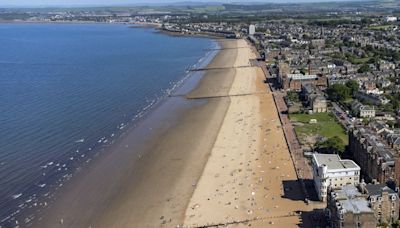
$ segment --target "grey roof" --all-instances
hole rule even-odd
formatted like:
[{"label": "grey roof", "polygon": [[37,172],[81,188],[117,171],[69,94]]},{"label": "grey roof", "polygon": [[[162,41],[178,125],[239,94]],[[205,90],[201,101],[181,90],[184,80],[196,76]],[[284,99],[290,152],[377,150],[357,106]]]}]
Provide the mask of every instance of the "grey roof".
[{"label": "grey roof", "polygon": [[382,195],[383,192],[388,192],[390,194],[396,194],[396,192],[394,191],[385,184],[367,184],[365,187],[367,191],[368,195],[373,196],[378,196]]},{"label": "grey roof", "polygon": [[358,109],[365,111],[365,110],[370,111],[376,110],[373,108],[375,107],[372,107],[367,105],[363,105]]},{"label": "grey roof", "polygon": [[341,160],[342,164],[344,168],[356,168],[358,167],[354,161],[348,160]]},{"label": "grey roof", "polygon": [[362,140],[361,143],[365,143],[366,146],[371,147],[371,148],[375,153],[379,155],[379,157],[383,159],[383,162],[394,164],[394,156],[391,149],[373,132],[369,129],[362,127],[358,128],[358,131],[354,131],[355,136],[356,135],[360,135],[366,140]]},{"label": "grey roof", "polygon": [[330,170],[338,169],[355,168],[359,168],[359,167],[354,161],[348,160],[341,160],[339,156],[335,154],[317,154],[319,153],[313,154],[318,166],[326,165],[329,171]]},{"label": "grey roof", "polygon": [[332,192],[333,196],[335,199],[340,205],[341,209],[343,209],[347,212],[351,212],[355,214],[364,213],[373,213],[373,210],[368,206],[368,202],[365,197],[361,194],[355,186],[351,185],[344,185],[340,190],[336,190]]}]

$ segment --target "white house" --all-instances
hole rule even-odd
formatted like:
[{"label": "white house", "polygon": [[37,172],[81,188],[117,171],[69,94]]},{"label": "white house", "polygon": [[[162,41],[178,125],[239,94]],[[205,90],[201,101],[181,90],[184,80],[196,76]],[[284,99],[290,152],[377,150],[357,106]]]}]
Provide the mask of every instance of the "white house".
[{"label": "white house", "polygon": [[314,153],[312,162],[313,168],[313,177],[316,190],[321,201],[326,201],[328,192],[328,189],[339,189],[343,186],[348,185],[358,185],[360,181],[360,168],[354,161],[350,160],[342,160],[338,155],[334,154],[322,154]]}]

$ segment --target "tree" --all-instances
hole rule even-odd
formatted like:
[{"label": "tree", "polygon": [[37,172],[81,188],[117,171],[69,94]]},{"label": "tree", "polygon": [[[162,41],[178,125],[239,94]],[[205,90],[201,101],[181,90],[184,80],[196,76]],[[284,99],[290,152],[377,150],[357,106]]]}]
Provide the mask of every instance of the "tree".
[{"label": "tree", "polygon": [[364,125],[368,125],[370,121],[368,118],[363,118],[362,122]]},{"label": "tree", "polygon": [[321,142],[317,142],[315,145],[318,151],[323,151],[329,153],[335,154],[339,154],[344,153],[345,149],[345,146],[343,140],[337,136],[335,136],[330,138],[325,141]]},{"label": "tree", "polygon": [[334,84],[327,89],[327,93],[330,100],[333,101],[344,101],[350,97],[351,90],[346,85],[338,84]]},{"label": "tree", "polygon": [[360,73],[364,73],[372,71],[371,70],[370,66],[366,64],[363,65],[359,68],[357,72]]},{"label": "tree", "polygon": [[349,88],[350,92],[351,96],[352,95],[357,92],[358,92],[359,88],[359,83],[357,81],[353,80],[350,80],[346,82],[346,86]]}]

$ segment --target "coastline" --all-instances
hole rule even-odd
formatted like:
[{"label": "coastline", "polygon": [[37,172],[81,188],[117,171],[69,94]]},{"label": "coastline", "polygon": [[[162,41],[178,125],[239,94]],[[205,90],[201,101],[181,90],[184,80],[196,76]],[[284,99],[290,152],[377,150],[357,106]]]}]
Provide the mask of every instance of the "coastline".
[{"label": "coastline", "polygon": [[[67,167],[63,173],[59,172],[60,179],[50,176],[52,170],[46,171],[47,174],[43,181],[35,181],[33,188],[26,191],[20,190],[13,194],[9,194],[10,201],[12,200],[14,204],[10,206],[4,205],[0,222],[1,226],[15,225],[17,221],[22,225],[29,224],[31,220],[35,220],[41,216],[35,212],[53,204],[56,198],[60,198],[66,190],[64,190],[65,186],[75,185],[75,179],[80,179],[80,176],[91,170],[92,164],[100,160],[109,153],[118,153],[119,149],[115,145],[120,143],[132,130],[136,125],[140,125],[152,111],[163,105],[163,101],[170,98],[168,97],[170,93],[179,92],[183,89],[187,89],[194,86],[202,75],[202,72],[185,72],[185,67],[180,66],[178,75],[165,87],[155,99],[148,99],[143,106],[131,115],[122,120],[119,120],[108,129],[104,131],[98,131],[100,134],[82,134],[79,132],[69,141],[76,146],[71,152],[70,156],[67,155],[65,160],[51,158],[42,164],[36,164],[39,168],[44,170],[54,164],[54,167],[59,166]],[[216,41],[207,41],[204,48],[211,48],[210,50],[206,49],[200,51],[201,54],[191,60],[189,64],[193,67],[204,67],[214,56],[218,49]],[[191,108],[203,104],[200,102],[193,102],[193,104],[188,104],[177,98],[173,98],[168,104],[174,107],[167,110],[170,111],[170,116],[174,115],[173,121],[177,122],[175,114]],[[133,161],[142,151],[138,148],[137,150],[133,151],[129,159]],[[144,140],[148,137],[137,134],[138,139],[129,146],[141,143],[139,139]],[[160,115],[153,118],[154,122],[163,124]],[[97,141],[105,135],[108,143]],[[148,132],[146,136],[150,135],[151,131],[142,126],[143,132]],[[157,124],[153,124],[150,128],[156,128]],[[31,183],[28,181],[23,181],[23,183]],[[117,131],[113,128],[117,125]],[[89,139],[93,137],[95,141]],[[167,38],[171,40],[176,38]],[[124,25],[123,27],[128,30]]]},{"label": "coastline", "polygon": [[[263,227],[277,223],[292,226],[301,225],[301,214],[297,211],[307,211],[308,207],[301,199],[301,191],[285,140],[271,91],[263,82],[265,77],[260,68],[251,66],[250,61],[257,56],[245,40],[220,40],[220,51],[208,65],[204,75],[195,88],[185,96],[172,97],[158,108],[134,130],[126,134],[122,140],[110,148],[110,152],[101,157],[79,177],[68,182],[56,202],[45,210],[33,227],[129,227],[133,224],[137,227],[197,227],[229,224],[243,226]],[[154,118],[162,125],[154,126]]]},{"label": "coastline", "polygon": [[[56,196],[56,202],[39,214],[38,221],[34,223],[32,227],[56,227],[61,225],[60,220],[67,226],[70,217],[72,222],[71,226],[84,226],[93,222],[98,217],[106,217],[106,212],[92,208],[93,204],[101,208],[104,204],[109,205],[109,201],[117,202],[114,195],[126,188],[136,191],[138,187],[132,186],[136,183],[146,182],[142,179],[141,173],[150,173],[162,166],[162,157],[166,161],[171,159],[167,155],[177,150],[181,151],[176,156],[181,166],[188,163],[187,166],[178,169],[190,169],[189,165],[207,157],[203,152],[204,147],[198,144],[211,146],[217,132],[218,124],[221,122],[228,104],[228,100],[214,101],[194,100],[188,101],[181,97],[172,97],[167,102],[159,107],[134,130],[125,134],[121,142],[117,142],[103,155],[95,158],[91,166],[81,172],[78,177],[72,178]],[[191,150],[191,162],[183,162],[187,150]],[[185,139],[182,134],[195,136],[190,143],[181,141]],[[193,191],[192,178],[186,188],[186,191]],[[196,169],[197,174],[191,174],[198,177],[201,173],[202,166],[199,162],[200,166]],[[142,194],[138,193],[134,195],[144,196],[151,186],[148,186]],[[172,188],[172,183],[180,181],[171,180],[165,185]],[[229,57],[229,54],[222,57],[216,56],[213,61]],[[162,126],[155,126],[151,122],[156,119]],[[203,143],[197,143],[198,138],[203,138]],[[186,207],[182,205],[181,218]],[[168,138],[159,143],[158,138]],[[172,147],[166,151],[162,150],[166,147]],[[81,214],[82,210],[86,211],[85,215]],[[85,200],[77,200],[80,196]],[[100,176],[104,180],[97,180]],[[83,219],[74,219],[81,216]],[[161,119],[166,114],[167,118]],[[191,129],[196,129],[194,134]],[[114,207],[119,207],[116,202]],[[210,121],[210,115],[214,116]],[[130,199],[133,194],[129,194]],[[177,111],[180,115],[176,116]],[[84,205],[92,205],[87,207]]]}]

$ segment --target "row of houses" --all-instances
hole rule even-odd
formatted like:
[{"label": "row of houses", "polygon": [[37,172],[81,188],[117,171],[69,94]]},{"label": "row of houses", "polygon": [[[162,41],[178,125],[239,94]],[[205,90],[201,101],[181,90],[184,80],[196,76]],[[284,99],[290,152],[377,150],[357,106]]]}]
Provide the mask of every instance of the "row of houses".
[{"label": "row of houses", "polygon": [[400,203],[399,199],[400,167],[400,131],[390,128],[384,121],[373,121],[366,125],[354,126],[349,133],[349,150],[351,155],[354,160],[342,160],[338,155],[328,154],[313,154],[313,165],[314,181],[317,192],[321,200],[327,202],[327,210],[333,227],[375,227],[379,224],[389,224],[393,223],[399,219],[399,207]]},{"label": "row of houses", "polygon": [[362,168],[352,160],[343,160],[338,155],[332,154],[314,154],[312,161],[315,188],[321,201],[327,202],[327,206],[326,211],[332,226],[333,227],[375,227],[379,224],[386,223],[393,223],[399,219],[399,211],[400,201],[397,192],[383,183],[375,183],[366,184],[360,177]]}]

